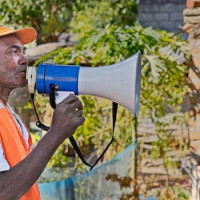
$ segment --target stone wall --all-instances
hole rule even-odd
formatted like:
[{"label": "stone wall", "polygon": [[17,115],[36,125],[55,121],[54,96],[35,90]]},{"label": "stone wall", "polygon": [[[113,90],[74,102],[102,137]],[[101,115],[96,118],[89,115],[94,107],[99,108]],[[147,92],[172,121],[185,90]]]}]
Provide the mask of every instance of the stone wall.
[{"label": "stone wall", "polygon": [[180,28],[179,27],[183,25],[183,13],[182,15],[183,10],[186,6],[186,0],[140,0],[139,5],[139,17],[138,19],[141,24],[145,27],[151,26],[154,28],[163,29],[168,31],[172,31],[176,32],[180,30]]},{"label": "stone wall", "polygon": [[200,199],[200,0],[187,0],[187,9],[185,9],[183,13],[184,17],[184,22],[185,24],[183,28],[188,35],[188,40],[189,44],[190,52],[192,56],[192,61],[191,66],[189,70],[188,77],[188,83],[190,87],[190,93],[189,91],[191,108],[190,113],[190,140],[191,162],[190,174],[191,180],[191,193],[190,200]]}]

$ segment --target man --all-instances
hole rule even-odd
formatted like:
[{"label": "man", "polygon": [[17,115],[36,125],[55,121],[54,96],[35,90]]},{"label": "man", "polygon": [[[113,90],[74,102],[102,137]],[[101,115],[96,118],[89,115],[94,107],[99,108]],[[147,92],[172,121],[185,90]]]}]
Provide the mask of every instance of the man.
[{"label": "man", "polygon": [[82,116],[83,112],[83,108],[82,104],[78,99],[78,98],[72,95],[59,104],[58,104],[53,116],[52,123],[50,129],[40,141],[34,149],[30,152],[31,146],[31,139],[21,120],[14,113],[7,103],[10,92],[14,89],[19,87],[23,87],[27,85],[26,74],[27,61],[24,55],[24,45],[29,43],[36,39],[36,31],[31,28],[27,28],[18,30],[14,30],[0,26],[0,200],[39,200],[40,198],[37,183],[35,183],[43,171],[48,162],[61,143],[67,138],[73,135],[78,126],[83,125],[85,118]]}]

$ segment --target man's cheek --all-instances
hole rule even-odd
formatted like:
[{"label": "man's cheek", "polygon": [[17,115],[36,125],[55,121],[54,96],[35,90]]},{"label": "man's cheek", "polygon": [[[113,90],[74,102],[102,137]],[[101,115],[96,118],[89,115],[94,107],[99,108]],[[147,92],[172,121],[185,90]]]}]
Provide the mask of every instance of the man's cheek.
[{"label": "man's cheek", "polygon": [[5,66],[4,67],[12,71],[13,70],[15,70],[17,65],[18,65],[18,57],[10,56],[5,55],[4,60],[3,58],[3,63],[1,63]]},{"label": "man's cheek", "polygon": [[12,56],[13,64],[15,64],[15,66],[17,66],[19,62],[19,57],[17,56],[13,57]]},{"label": "man's cheek", "polygon": [[1,68],[5,70],[9,68],[9,60],[7,59],[2,59],[1,64],[0,62]]}]

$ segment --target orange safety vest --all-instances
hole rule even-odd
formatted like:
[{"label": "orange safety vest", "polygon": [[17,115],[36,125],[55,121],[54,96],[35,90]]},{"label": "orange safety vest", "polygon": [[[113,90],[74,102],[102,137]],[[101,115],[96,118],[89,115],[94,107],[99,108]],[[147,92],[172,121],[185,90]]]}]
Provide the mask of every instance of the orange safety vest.
[{"label": "orange safety vest", "polygon": [[[30,151],[32,147],[32,141],[30,135],[29,136],[29,148],[27,147],[26,142],[22,134],[17,125],[15,120],[10,112],[7,107],[3,104],[1,100],[0,101],[1,103],[4,107],[0,109],[0,140],[2,147],[4,151],[4,155],[9,164],[11,168],[14,166],[26,157]],[[40,195],[37,182],[19,199],[22,200],[40,200]]]}]

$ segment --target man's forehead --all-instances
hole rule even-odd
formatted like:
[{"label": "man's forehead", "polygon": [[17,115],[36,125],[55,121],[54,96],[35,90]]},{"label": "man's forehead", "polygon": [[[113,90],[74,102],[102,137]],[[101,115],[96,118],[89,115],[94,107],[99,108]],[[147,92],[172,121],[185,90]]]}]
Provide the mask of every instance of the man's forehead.
[{"label": "man's forehead", "polygon": [[8,47],[14,45],[14,44],[18,46],[23,48],[24,47],[20,40],[16,35],[12,34],[10,35],[5,35],[7,36],[0,37],[0,44]]}]

